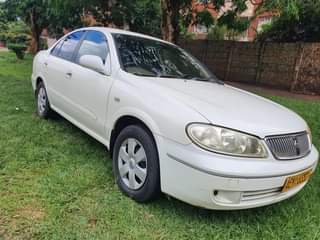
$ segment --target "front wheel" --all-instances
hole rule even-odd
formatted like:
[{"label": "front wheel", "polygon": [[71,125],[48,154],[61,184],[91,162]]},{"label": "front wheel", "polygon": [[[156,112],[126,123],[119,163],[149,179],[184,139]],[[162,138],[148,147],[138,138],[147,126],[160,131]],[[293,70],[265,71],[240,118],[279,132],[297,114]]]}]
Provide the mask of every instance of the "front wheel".
[{"label": "front wheel", "polygon": [[47,119],[52,114],[52,110],[51,110],[48,97],[47,92],[43,83],[44,82],[40,82],[37,86],[36,93],[36,100],[37,110],[37,114],[40,118]]},{"label": "front wheel", "polygon": [[138,202],[147,202],[156,198],[160,192],[160,177],[158,153],[153,137],[146,129],[138,125],[133,125],[127,127],[122,130],[117,138],[114,146],[113,163],[113,167],[116,181],[121,191]]}]

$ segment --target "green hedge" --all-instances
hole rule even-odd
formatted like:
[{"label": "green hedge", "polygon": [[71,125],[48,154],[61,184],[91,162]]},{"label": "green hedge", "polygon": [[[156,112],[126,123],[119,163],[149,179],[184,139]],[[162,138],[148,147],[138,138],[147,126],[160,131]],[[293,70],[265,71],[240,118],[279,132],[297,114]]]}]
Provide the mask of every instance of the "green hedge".
[{"label": "green hedge", "polygon": [[12,50],[16,55],[18,59],[23,59],[25,54],[25,52],[27,48],[27,46],[25,44],[21,43],[8,43],[7,45],[8,49]]},{"label": "green hedge", "polygon": [[6,33],[1,33],[0,31],[0,41],[2,42],[6,42],[7,38],[6,34],[7,35]]}]

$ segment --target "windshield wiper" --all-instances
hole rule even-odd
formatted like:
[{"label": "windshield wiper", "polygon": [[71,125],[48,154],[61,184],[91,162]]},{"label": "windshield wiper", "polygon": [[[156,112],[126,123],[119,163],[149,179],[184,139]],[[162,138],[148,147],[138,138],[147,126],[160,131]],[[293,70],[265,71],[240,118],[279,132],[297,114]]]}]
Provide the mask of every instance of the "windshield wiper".
[{"label": "windshield wiper", "polygon": [[207,81],[219,84],[224,85],[224,82],[223,81],[218,79],[214,77],[210,77],[204,80]]},{"label": "windshield wiper", "polygon": [[189,74],[185,74],[185,75],[180,76],[185,79],[199,81],[212,82],[220,84],[222,84],[223,86],[224,82],[214,77],[204,78],[194,76]]},{"label": "windshield wiper", "polygon": [[181,78],[186,80],[190,80],[199,81],[215,83],[219,84],[224,85],[224,82],[214,77],[204,78],[194,76],[189,74],[181,75],[168,75],[164,74],[152,75],[151,74],[137,73],[135,72],[131,74],[133,74],[139,76],[152,77],[169,78]]},{"label": "windshield wiper", "polygon": [[164,78],[179,78],[179,76],[173,75],[159,74],[158,73],[157,77]]},{"label": "windshield wiper", "polygon": [[146,74],[133,72],[132,74],[137,75],[135,76],[139,76],[152,77],[158,77],[156,75]]}]

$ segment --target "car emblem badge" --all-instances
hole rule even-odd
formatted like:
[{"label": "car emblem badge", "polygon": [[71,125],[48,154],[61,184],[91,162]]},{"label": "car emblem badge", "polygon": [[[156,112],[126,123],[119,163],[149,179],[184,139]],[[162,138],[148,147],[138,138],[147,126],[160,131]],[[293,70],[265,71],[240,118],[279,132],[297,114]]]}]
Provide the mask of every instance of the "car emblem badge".
[{"label": "car emblem badge", "polygon": [[294,139],[293,137],[293,142],[295,149],[296,147],[296,152],[297,156],[300,155],[300,150],[298,141],[296,137]]}]

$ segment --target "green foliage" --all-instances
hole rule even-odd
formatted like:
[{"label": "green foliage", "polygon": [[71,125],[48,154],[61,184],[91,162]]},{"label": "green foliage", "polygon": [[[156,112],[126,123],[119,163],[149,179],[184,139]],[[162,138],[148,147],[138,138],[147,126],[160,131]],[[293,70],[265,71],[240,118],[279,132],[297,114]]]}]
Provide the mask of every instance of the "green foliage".
[{"label": "green foliage", "polygon": [[280,16],[274,17],[272,25],[260,33],[257,38],[258,41],[271,41],[292,42],[301,41],[312,42],[316,42],[320,41],[320,30],[319,26],[320,18],[320,1],[308,0],[271,0],[266,2],[260,7],[260,11],[267,10],[278,12]]},{"label": "green foliage", "polygon": [[24,58],[25,52],[27,48],[27,46],[25,44],[21,43],[8,43],[7,46],[8,49],[13,51],[16,55],[17,58],[21,60]]},{"label": "green foliage", "polygon": [[207,36],[209,40],[224,40],[227,34],[227,28],[224,26],[216,25],[214,25],[210,27],[208,32],[208,36]]},{"label": "green foliage", "polygon": [[242,33],[243,32],[249,27],[250,21],[248,18],[242,18],[238,16],[236,12],[230,11],[228,11],[222,15],[218,20],[218,24],[221,26],[225,26],[229,29],[227,30],[232,30],[238,33]]},{"label": "green foliage", "polygon": [[25,34],[29,34],[30,36],[30,29],[24,22],[20,20],[15,20],[17,21],[12,21],[7,23],[7,32],[18,33]]},{"label": "green foliage", "polygon": [[48,8],[48,1],[44,0],[7,0],[4,2],[4,6],[11,21],[15,21],[20,18],[21,20],[28,25],[31,31],[32,41],[31,40],[30,51],[35,54],[40,48],[40,35],[43,29],[48,26],[48,16],[47,12]]},{"label": "green foliage", "polygon": [[23,59],[27,46],[31,39],[30,34],[30,30],[26,24],[21,21],[16,21],[14,22],[8,22],[6,25],[6,30],[1,32],[0,33],[0,41],[5,42],[8,49],[12,50],[16,55],[17,59]]},{"label": "green foliage", "polygon": [[5,42],[7,38],[7,36],[5,32],[0,32],[0,40],[1,42]]},{"label": "green foliage", "polygon": [[35,25],[42,29],[43,28],[48,25],[47,9],[48,7],[47,2],[49,1],[41,0],[6,0],[4,3],[4,7],[6,8],[8,16],[9,16],[11,21],[15,21],[18,18],[25,22],[27,25],[32,26],[30,25]]},{"label": "green foliage", "polygon": [[205,26],[208,27],[214,24],[214,20],[210,12],[206,9],[202,11],[197,13],[196,17],[196,21],[197,23]]},{"label": "green foliage", "polygon": [[134,5],[132,10],[133,12],[133,16],[131,20],[129,18],[129,27],[131,31],[133,31],[159,37],[161,36],[161,31],[160,27],[161,23],[160,8],[160,1],[148,0],[138,0],[140,1],[136,1]]},{"label": "green foliage", "polygon": [[[232,0],[232,8],[227,11],[226,11],[219,17],[218,21],[218,25],[226,27],[229,31],[231,31],[237,34],[241,33],[248,29],[250,23],[250,19],[240,17],[240,14],[246,10],[247,10],[247,6],[246,4],[247,0]],[[212,3],[216,11],[220,11],[223,6],[224,6],[226,1],[224,0],[200,0],[202,3],[207,4]]]},{"label": "green foliage", "polygon": [[[227,11],[222,14],[217,21],[213,18],[210,12],[206,10],[199,12],[195,12],[192,8],[192,1],[188,0],[183,0],[181,1],[174,1],[174,3],[179,5],[178,10],[176,14],[180,14],[180,33],[183,38],[189,37],[186,31],[187,27],[191,24],[199,24],[205,26],[209,29],[212,28],[209,34],[208,38],[213,39],[224,39],[224,35],[228,35],[230,39],[234,39],[236,35],[238,35],[243,32],[248,28],[250,23],[250,19],[245,18],[241,18],[239,15],[247,9],[246,0],[232,0],[233,7]],[[212,3],[216,11],[220,11],[225,4],[225,0],[199,0],[197,1],[207,6]],[[195,21],[191,21],[194,16],[195,14]]]},{"label": "green foliage", "polygon": [[207,10],[203,10],[205,11],[200,11],[202,12],[197,13],[196,18],[196,24],[199,24],[207,27],[208,28],[214,24],[215,22],[215,21],[213,17],[209,11]]},{"label": "green foliage", "polygon": [[[192,32],[189,32],[188,29],[192,21],[192,16],[193,18],[192,14],[189,14],[188,11],[185,11],[186,15],[180,15],[179,18],[179,36],[180,34],[179,38],[186,40],[191,40],[195,38],[196,34]],[[188,17],[190,17],[191,15],[191,18]]]},{"label": "green foliage", "polygon": [[11,43],[26,43],[30,41],[30,35],[23,33],[21,33],[9,32],[5,34],[5,41]]},{"label": "green foliage", "polygon": [[194,39],[196,34],[192,32],[189,32],[187,27],[183,26],[185,25],[180,25],[180,38],[184,39],[185,40],[190,40]]},{"label": "green foliage", "polygon": [[264,40],[271,30],[272,30],[273,26],[273,21],[270,23],[268,23],[261,26],[261,29],[259,33],[258,31],[256,37],[255,41],[264,41]]},{"label": "green foliage", "polygon": [[6,30],[6,25],[8,21],[7,16],[7,14],[4,7],[2,2],[0,2],[0,33],[5,30]]},{"label": "green foliage", "polygon": [[[62,28],[64,27],[73,29],[83,25],[82,19],[84,14],[92,14],[99,25],[106,26],[111,25],[115,25],[119,27],[128,26],[130,30],[155,36],[160,36],[160,2],[151,0],[122,0],[114,1],[94,0],[90,1],[84,0],[72,0],[68,1],[62,0],[49,0],[49,17],[50,21],[49,28],[53,33],[61,33]],[[60,10],[64,8],[64,12]]]},{"label": "green foliage", "polygon": [[48,0],[48,7],[47,11],[48,19],[48,26],[49,34],[58,38],[63,34],[63,28],[71,29],[75,29],[83,26],[82,18],[84,5],[82,0],[76,1],[72,0],[68,1],[52,0]]},{"label": "green foliage", "polygon": [[40,40],[40,44],[39,45],[41,50],[45,50],[49,48],[48,47],[47,40],[45,38],[41,38]]},{"label": "green foliage", "polygon": [[6,25],[6,29],[1,31],[0,34],[0,40],[5,41],[3,42],[20,43],[28,43],[26,42],[30,41],[30,30],[29,28],[24,22],[20,21],[16,21],[14,22],[8,22]]}]

